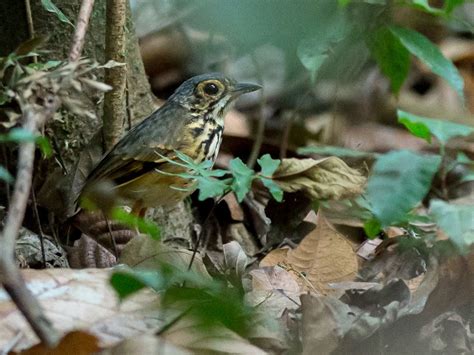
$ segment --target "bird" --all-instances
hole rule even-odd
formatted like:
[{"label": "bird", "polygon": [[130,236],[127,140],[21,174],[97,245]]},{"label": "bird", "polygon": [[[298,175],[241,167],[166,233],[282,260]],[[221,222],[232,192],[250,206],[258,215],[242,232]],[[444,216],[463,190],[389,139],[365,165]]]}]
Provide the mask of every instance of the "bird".
[{"label": "bird", "polygon": [[176,151],[186,154],[197,163],[207,160],[215,162],[222,140],[225,116],[234,101],[243,94],[261,89],[260,85],[238,82],[220,73],[208,73],[192,77],[181,84],[162,106],[125,134],[113,148],[104,156],[87,177],[79,199],[87,198],[94,194],[94,186],[99,186],[102,182],[106,184],[120,203],[132,207],[132,213],[143,217],[147,208],[177,204],[196,189],[193,181],[176,175],[188,172],[182,164],[173,164],[179,161]]}]

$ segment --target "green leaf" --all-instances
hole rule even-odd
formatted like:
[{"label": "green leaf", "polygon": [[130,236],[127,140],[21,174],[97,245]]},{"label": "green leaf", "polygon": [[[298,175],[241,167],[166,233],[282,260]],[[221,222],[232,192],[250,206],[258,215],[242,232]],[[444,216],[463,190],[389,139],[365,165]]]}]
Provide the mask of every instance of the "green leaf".
[{"label": "green leaf", "polygon": [[348,5],[349,5],[349,3],[353,0],[338,0],[338,2],[339,6],[344,7]]},{"label": "green leaf", "polygon": [[115,271],[111,276],[110,283],[117,293],[120,300],[122,300],[131,295],[146,287],[150,287],[158,291],[163,286],[164,282],[160,274],[156,271],[135,271],[126,269],[126,270]]},{"label": "green leaf", "polygon": [[441,163],[441,157],[436,155],[426,156],[419,155],[409,151],[402,150],[388,153],[380,157],[376,162],[368,182],[366,196],[371,207],[371,211],[381,224],[381,228],[396,222],[401,222],[405,220],[408,212],[425,197],[430,188],[431,182]]},{"label": "green leaf", "polygon": [[136,227],[141,232],[149,235],[153,239],[158,240],[160,237],[160,230],[158,226],[152,221],[146,220],[148,219],[141,218],[135,215],[131,214],[120,208],[115,208],[112,212],[112,218],[117,221],[122,223],[130,227],[134,228]]},{"label": "green leaf", "polygon": [[229,187],[227,183],[224,181],[210,177],[196,176],[197,186],[198,191],[199,189],[199,193],[198,200],[203,201],[207,199],[221,196],[225,194]]},{"label": "green leaf", "polygon": [[228,328],[238,333],[243,334],[247,333],[250,329],[251,322],[253,317],[252,309],[244,302],[242,295],[237,287],[226,287],[224,283],[212,281],[209,284],[199,288],[183,287],[171,287],[167,289],[162,298],[164,308],[165,307],[175,308],[174,304],[185,305],[189,312],[200,321],[200,327],[204,328],[217,324],[222,324]]},{"label": "green leaf", "polygon": [[18,143],[23,142],[29,142],[37,140],[37,136],[30,131],[23,128],[13,128],[5,135],[0,135],[0,141],[5,142],[14,142]]},{"label": "green leaf", "polygon": [[474,172],[469,172],[471,173],[468,173],[461,178],[460,182],[462,182],[462,183],[474,181]]},{"label": "green leaf", "polygon": [[456,91],[464,102],[464,94],[463,89],[464,85],[463,80],[457,69],[452,62],[444,57],[439,48],[423,35],[415,31],[406,28],[394,27],[390,27],[391,31],[410,52],[426,64],[433,72],[446,80]]},{"label": "green leaf", "polygon": [[259,159],[257,161],[261,168],[261,173],[262,175],[270,178],[277,169],[281,162],[281,160],[277,159],[272,159],[270,155],[266,154]]},{"label": "green leaf", "polygon": [[430,205],[430,211],[439,226],[448,236],[453,243],[459,248],[461,252],[468,252],[471,245],[474,244],[474,205],[456,205],[447,203],[441,200],[433,200]]},{"label": "green leaf", "polygon": [[66,23],[74,27],[72,23],[65,15],[52,1],[53,0],[41,0],[42,5],[45,10],[51,13],[54,13],[61,22]]},{"label": "green leaf", "polygon": [[1,166],[0,167],[0,180],[2,180],[9,184],[13,183],[14,179],[12,175],[10,173],[5,167]]},{"label": "green leaf", "polygon": [[42,152],[44,157],[47,158],[52,156],[53,150],[51,145],[47,137],[43,136],[37,136],[36,141],[36,142],[38,145],[38,146]]},{"label": "green leaf", "polygon": [[5,105],[3,104],[7,103],[11,101],[11,98],[7,95],[5,91],[1,90],[0,93],[0,106]]},{"label": "green leaf", "polygon": [[31,142],[33,141],[37,143],[40,149],[45,157],[50,157],[53,151],[50,143],[46,136],[36,135],[29,131],[23,128],[13,128],[5,135],[0,135],[0,142],[14,142],[18,143],[25,142]]},{"label": "green leaf", "polygon": [[402,118],[398,117],[398,122],[404,125],[412,135],[421,138],[425,140],[429,143],[431,143],[431,139],[432,135],[430,130],[429,129],[424,123],[411,121],[406,118]]},{"label": "green leaf", "polygon": [[423,11],[432,15],[439,16],[447,16],[453,11],[455,7],[464,3],[464,0],[445,0],[443,8],[432,7],[427,0],[412,0],[413,6]]},{"label": "green leaf", "polygon": [[251,184],[255,174],[253,170],[249,168],[242,162],[240,158],[236,158],[231,160],[229,166],[234,178],[231,188],[236,194],[238,201],[241,202],[245,197],[250,190]]},{"label": "green leaf", "polygon": [[306,147],[302,147],[297,149],[297,153],[303,155],[315,154],[333,156],[355,158],[374,158],[379,155],[377,153],[367,152],[360,151],[342,147],[332,146],[308,146]]},{"label": "green leaf", "polygon": [[283,199],[283,190],[271,179],[259,176],[259,178],[262,182],[263,184],[269,191],[277,202],[281,202]]},{"label": "green leaf", "polygon": [[446,14],[450,14],[456,7],[461,5],[465,3],[465,0],[445,0],[444,3],[444,7],[443,7]]},{"label": "green leaf", "polygon": [[474,127],[455,123],[444,120],[440,120],[436,119],[418,116],[398,109],[397,114],[399,122],[405,125],[410,132],[416,136],[425,139],[429,142],[429,141],[426,137],[426,130],[433,135],[444,145],[452,138],[458,136],[467,136],[474,132]]},{"label": "green leaf", "polygon": [[396,94],[398,94],[403,83],[407,77],[410,66],[410,58],[408,50],[403,46],[398,38],[386,27],[383,27],[377,30],[369,41],[369,47],[374,58],[383,74],[390,79],[391,87],[392,91]]},{"label": "green leaf", "polygon": [[364,224],[363,228],[367,236],[371,239],[375,238],[382,230],[382,227],[379,221],[380,220],[374,219],[367,220]]},{"label": "green leaf", "polygon": [[474,161],[469,158],[465,153],[461,152],[457,152],[456,161],[461,164],[470,164],[474,163]]},{"label": "green leaf", "polygon": [[36,63],[31,63],[27,66],[29,67],[36,70],[47,70],[56,67],[62,63],[61,61],[55,60],[50,60],[52,61],[48,61],[45,63],[38,62]]},{"label": "green leaf", "polygon": [[437,8],[433,7],[430,5],[428,0],[412,0],[412,4],[417,8],[423,10],[423,11],[433,15],[444,15],[445,13],[442,8]]}]

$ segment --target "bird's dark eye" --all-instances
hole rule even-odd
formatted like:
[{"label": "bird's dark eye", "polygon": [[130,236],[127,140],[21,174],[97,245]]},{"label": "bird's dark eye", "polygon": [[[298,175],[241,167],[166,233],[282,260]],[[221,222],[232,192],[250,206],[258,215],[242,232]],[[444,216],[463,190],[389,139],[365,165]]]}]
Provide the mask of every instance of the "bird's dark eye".
[{"label": "bird's dark eye", "polygon": [[219,89],[217,85],[213,83],[207,83],[207,85],[206,83],[203,89],[204,91],[207,95],[216,95],[219,91]]}]

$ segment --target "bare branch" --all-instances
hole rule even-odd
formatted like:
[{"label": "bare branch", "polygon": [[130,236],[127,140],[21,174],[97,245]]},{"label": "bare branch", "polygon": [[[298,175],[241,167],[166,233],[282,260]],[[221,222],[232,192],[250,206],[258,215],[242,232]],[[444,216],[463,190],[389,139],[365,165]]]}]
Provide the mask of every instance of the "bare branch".
[{"label": "bare branch", "polygon": [[[103,129],[103,133],[106,149],[110,149],[121,137],[123,127],[126,120],[125,99],[126,76],[127,68],[125,65],[111,68],[106,71],[105,78],[105,83],[113,87],[111,91],[105,94],[104,103]],[[126,42],[125,31],[127,8],[127,4],[126,0],[107,0],[107,7],[106,14],[107,18],[106,31],[106,48],[105,52],[107,61],[112,60],[122,63],[125,63],[125,46]]]},{"label": "bare branch", "polygon": [[[5,289],[28,321],[38,336],[46,345],[53,346],[59,341],[59,335],[45,316],[38,301],[27,287],[14,260],[14,250],[17,237],[22,224],[31,188],[35,150],[35,142],[21,142],[19,149],[16,180],[4,228],[0,236],[0,271],[0,279]],[[46,120],[50,118],[59,107],[59,100],[53,97],[46,108],[36,109],[29,105],[25,106],[23,110],[23,128],[34,134],[38,133],[38,128],[43,125]]]},{"label": "bare branch", "polygon": [[76,25],[75,34],[74,32],[73,40],[69,55],[69,61],[74,61],[78,60],[81,54],[84,45],[85,37],[88,26],[89,21],[92,11],[94,3],[94,0],[83,0],[81,6],[77,20]]}]

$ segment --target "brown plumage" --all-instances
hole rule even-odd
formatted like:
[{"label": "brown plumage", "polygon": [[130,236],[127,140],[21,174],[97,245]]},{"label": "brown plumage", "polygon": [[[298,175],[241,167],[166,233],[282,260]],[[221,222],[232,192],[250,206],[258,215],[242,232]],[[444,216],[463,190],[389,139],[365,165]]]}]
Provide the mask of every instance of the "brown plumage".
[{"label": "brown plumage", "polygon": [[224,117],[232,101],[242,94],[256,90],[261,87],[251,84],[239,84],[219,73],[196,76],[184,82],[167,101],[164,105],[126,134],[103,158],[87,178],[81,197],[87,196],[96,184],[102,181],[110,182],[121,203],[133,205],[135,210],[154,206],[174,204],[181,200],[192,192],[192,181],[178,177],[172,174],[185,172],[183,168],[166,160],[176,160],[176,150],[188,155],[197,162],[205,160],[215,160],[221,143],[224,123]]}]

